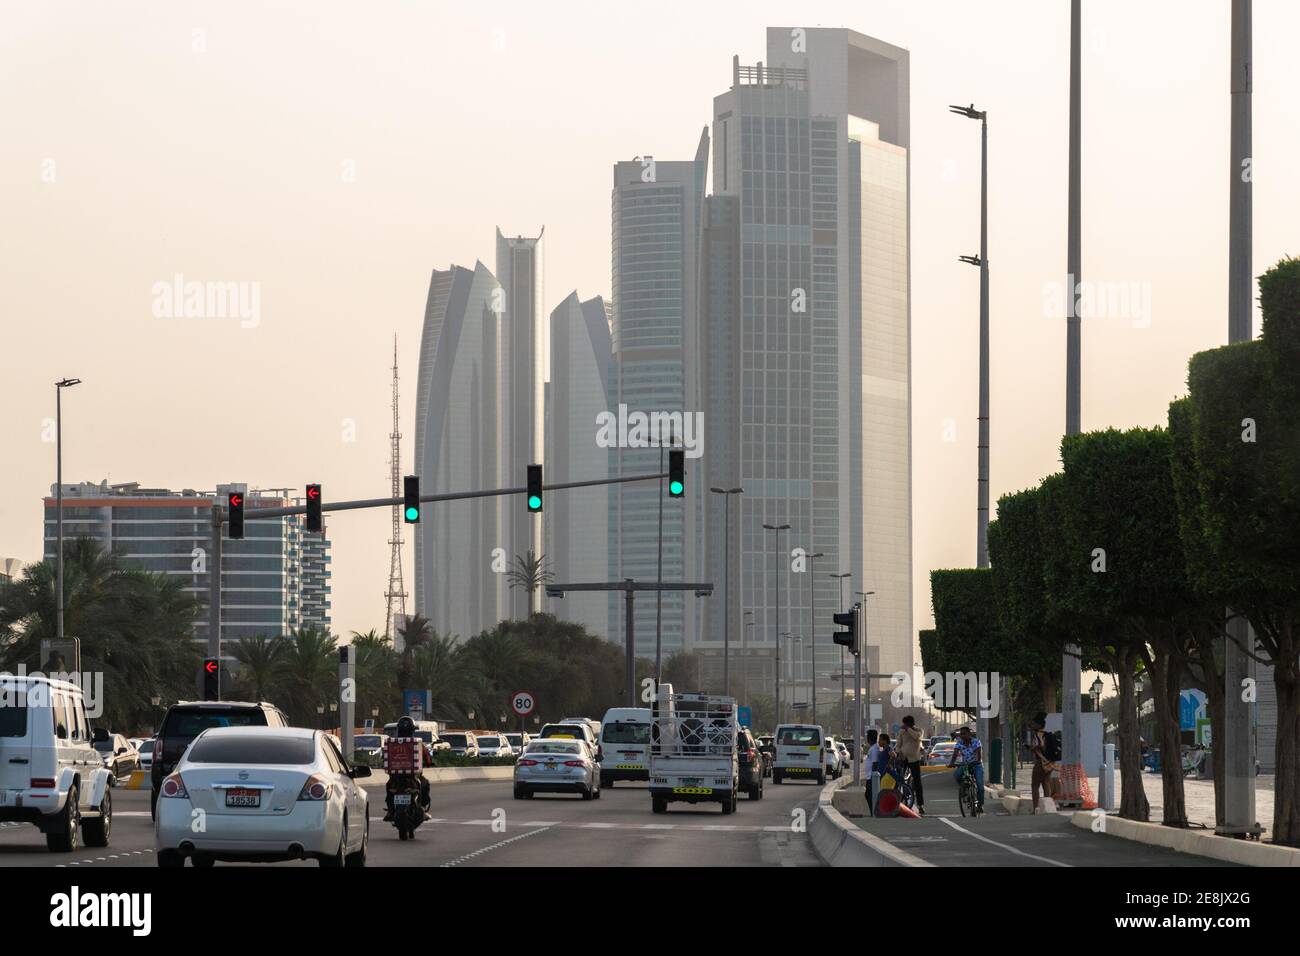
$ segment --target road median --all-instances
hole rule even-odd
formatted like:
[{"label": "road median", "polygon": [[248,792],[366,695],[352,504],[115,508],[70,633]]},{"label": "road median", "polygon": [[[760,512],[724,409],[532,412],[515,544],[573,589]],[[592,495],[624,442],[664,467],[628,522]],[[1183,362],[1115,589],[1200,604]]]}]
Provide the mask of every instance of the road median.
[{"label": "road median", "polygon": [[929,867],[934,865],[885,841],[861,829],[834,807],[835,792],[851,784],[851,777],[846,776],[825,785],[820,791],[817,807],[809,823],[808,832],[815,852],[825,865],[839,867]]},{"label": "road median", "polygon": [[1269,867],[1300,867],[1300,849],[1279,846],[1255,841],[1217,836],[1212,830],[1166,827],[1161,824],[1129,820],[1096,811],[1076,811],[1071,816],[1071,825],[1109,836],[1246,866]]}]

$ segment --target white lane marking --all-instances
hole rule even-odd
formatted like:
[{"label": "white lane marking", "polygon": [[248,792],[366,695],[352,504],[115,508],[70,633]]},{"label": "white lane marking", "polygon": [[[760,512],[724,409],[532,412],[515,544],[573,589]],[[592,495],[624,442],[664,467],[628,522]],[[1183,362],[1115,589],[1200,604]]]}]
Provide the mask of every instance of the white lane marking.
[{"label": "white lane marking", "polygon": [[525,827],[551,827],[560,825],[560,821],[527,821],[518,825]]},{"label": "white lane marking", "polygon": [[492,825],[495,821],[491,819],[478,819],[474,820],[454,821],[461,825],[483,825],[488,826]]},{"label": "white lane marking", "polygon": [[148,811],[138,811],[118,810],[114,809],[112,813],[113,817],[146,817],[151,815]]},{"label": "white lane marking", "polygon": [[545,827],[526,832],[472,852],[442,864],[441,867],[453,867],[479,856],[512,843],[546,831],[550,828]]},{"label": "white lane marking", "polygon": [[1017,855],[1036,860],[1059,867],[1072,868],[1071,864],[1032,854],[1019,850],[1013,847],[990,839],[981,835],[976,834],[945,818],[940,818],[940,822],[969,836],[1000,848]]}]

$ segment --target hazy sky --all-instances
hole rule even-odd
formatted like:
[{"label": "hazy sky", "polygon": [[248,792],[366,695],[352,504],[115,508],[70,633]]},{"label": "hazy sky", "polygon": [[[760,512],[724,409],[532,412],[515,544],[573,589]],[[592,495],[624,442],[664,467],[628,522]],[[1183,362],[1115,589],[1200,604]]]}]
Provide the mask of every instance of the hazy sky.
[{"label": "hazy sky", "polygon": [[[40,557],[41,499],[54,479],[54,445],[43,440],[59,376],[83,378],[65,401],[65,479],[208,488],[226,480],[273,488],[322,481],[327,499],[386,496],[392,335],[400,337],[406,463],[412,462],[416,364],[430,268],[492,260],[494,229],[534,235],[545,224],[547,312],[576,287],[584,297],[609,293],[611,164],[648,153],[659,159],[690,159],[715,95],[729,86],[732,58],[763,59],[766,25],[849,27],[911,50],[915,624],[929,624],[928,570],[974,564],[978,273],[955,258],[978,250],[979,126],[946,112],[947,103],[974,103],[990,113],[990,244],[992,315],[991,475],[993,499],[1054,471],[1063,419],[1064,328],[1045,305],[1065,272],[1068,0],[1012,2],[699,3],[203,2],[7,2],[0,3],[0,211],[0,381],[0,556]],[[1083,427],[1163,423],[1167,401],[1183,393],[1189,353],[1225,342],[1229,100],[1228,0],[1087,0],[1084,12],[1083,276],[1131,293],[1126,317],[1086,320],[1083,331]],[[1300,72],[1295,55],[1300,5],[1290,0],[1255,2],[1254,180],[1255,272],[1300,249]],[[330,517],[335,630],[382,628],[390,514],[377,510]],[[185,280],[246,282],[260,294],[257,319],[155,317],[154,284]]]}]

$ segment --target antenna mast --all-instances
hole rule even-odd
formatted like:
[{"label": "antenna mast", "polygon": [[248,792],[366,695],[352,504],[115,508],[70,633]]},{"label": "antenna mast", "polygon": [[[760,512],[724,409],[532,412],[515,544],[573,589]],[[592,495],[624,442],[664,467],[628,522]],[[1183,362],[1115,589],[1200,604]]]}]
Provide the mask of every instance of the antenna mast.
[{"label": "antenna mast", "polygon": [[[389,543],[391,551],[389,583],[386,591],[385,640],[391,642],[393,638],[392,632],[395,610],[405,619],[406,615],[406,594],[404,586],[401,557],[402,545],[401,529],[402,525],[400,506],[394,505],[392,512],[392,529]],[[390,463],[392,498],[399,498],[402,494],[400,455],[399,400],[399,382],[396,335],[394,337],[394,359],[392,369],[392,406],[393,424],[390,436]]]}]

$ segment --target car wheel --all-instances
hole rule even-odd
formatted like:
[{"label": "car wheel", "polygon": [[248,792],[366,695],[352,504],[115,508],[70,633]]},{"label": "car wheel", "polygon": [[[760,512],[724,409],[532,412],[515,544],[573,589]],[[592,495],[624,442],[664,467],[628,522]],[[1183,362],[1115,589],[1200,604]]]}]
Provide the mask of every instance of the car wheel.
[{"label": "car wheel", "polygon": [[333,854],[329,856],[322,856],[319,861],[320,868],[339,868],[345,866],[345,844],[348,821],[345,814],[342,823],[339,845],[337,851]]},{"label": "car wheel", "polygon": [[525,795],[525,791],[518,785],[515,785],[513,789],[513,797],[517,800],[524,799]]},{"label": "car wheel", "polygon": [[782,785],[782,773],[778,770],[774,770],[772,779],[775,785]]},{"label": "car wheel", "polygon": [[594,794],[595,792],[594,787],[587,787],[582,792],[582,798],[585,802],[594,799]]},{"label": "car wheel", "polygon": [[652,796],[652,812],[656,814],[666,813],[667,809],[667,803],[664,798],[657,796]]},{"label": "car wheel", "polygon": [[46,834],[48,848],[55,852],[72,852],[78,848],[80,826],[79,789],[75,784],[70,787],[66,800],[64,809],[59,816],[59,822],[56,828]]},{"label": "car wheel", "polygon": [[184,857],[178,850],[159,850],[157,854],[157,865],[162,868],[180,867],[184,867]]},{"label": "car wheel", "polygon": [[350,868],[357,868],[366,866],[368,848],[369,824],[369,818],[367,814],[361,846],[358,851],[347,856],[345,865]]},{"label": "car wheel", "polygon": [[191,865],[196,868],[213,868],[216,862],[214,857],[202,854],[194,854],[191,859]]},{"label": "car wheel", "polygon": [[159,791],[155,788],[151,788],[150,809],[151,820],[156,820],[156,808]]},{"label": "car wheel", "polygon": [[602,774],[600,777],[600,784],[601,788],[609,787],[613,787],[613,782],[608,775]]},{"label": "car wheel", "polygon": [[603,787],[598,784],[595,789],[593,799],[600,799],[601,793]]},{"label": "car wheel", "polygon": [[109,847],[111,836],[111,792],[106,789],[99,808],[99,816],[94,818],[87,818],[83,823],[84,835],[84,840],[87,847]]},{"label": "car wheel", "polygon": [[826,776],[824,771],[818,773],[817,778],[817,783],[820,785],[824,785],[826,781]]},{"label": "car wheel", "polygon": [[722,800],[721,811],[723,815],[729,815],[734,812],[736,805],[736,796],[734,792]]}]

